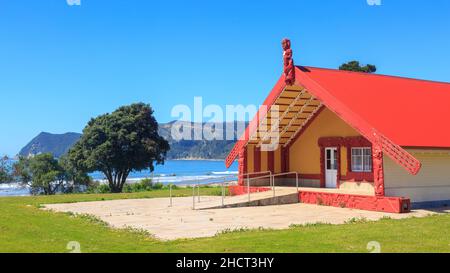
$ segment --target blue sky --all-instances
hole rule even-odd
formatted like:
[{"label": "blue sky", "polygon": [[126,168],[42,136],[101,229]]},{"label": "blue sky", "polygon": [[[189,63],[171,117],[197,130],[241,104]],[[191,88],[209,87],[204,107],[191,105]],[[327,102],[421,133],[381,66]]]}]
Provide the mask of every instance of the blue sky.
[{"label": "blue sky", "polygon": [[335,68],[342,63],[353,59],[377,65],[380,73],[450,82],[450,0],[381,0],[382,6],[368,6],[365,0],[353,0],[267,1],[213,1],[81,0],[81,6],[68,6],[65,0],[0,0],[0,123],[2,127],[0,137],[0,154],[14,155],[33,137],[42,131],[61,133],[71,131],[80,132],[90,118],[115,109],[121,105],[142,101],[152,104],[159,122],[172,121],[171,110],[175,104],[193,105],[193,96],[202,96],[205,104],[260,104],[281,73],[282,64],[280,40],[285,37],[291,37],[296,64]]}]

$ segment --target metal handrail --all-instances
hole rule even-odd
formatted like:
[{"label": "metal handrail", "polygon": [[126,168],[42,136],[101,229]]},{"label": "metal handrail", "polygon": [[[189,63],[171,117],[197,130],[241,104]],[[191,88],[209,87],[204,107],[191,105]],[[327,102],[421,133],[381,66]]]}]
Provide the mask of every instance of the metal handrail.
[{"label": "metal handrail", "polygon": [[274,188],[274,197],[275,195],[275,177],[288,175],[293,174],[297,175],[296,176],[296,189],[298,193],[299,187],[299,173],[297,172],[284,172],[286,173],[281,173],[272,175],[273,182]]},{"label": "metal handrail", "polygon": [[193,185],[193,208],[191,209],[195,210],[195,188],[199,186],[197,185]]},{"label": "metal handrail", "polygon": [[262,171],[258,172],[254,172],[241,174],[236,175],[239,177],[244,176],[254,175],[263,174],[271,173],[270,174],[273,172],[269,171]]},{"label": "metal handrail", "polygon": [[[226,182],[227,178],[228,179],[239,176],[237,174],[233,174],[233,175],[222,176],[216,177],[212,177],[204,179],[203,179],[203,181],[216,180],[223,180],[225,181],[221,182],[200,183],[202,180],[196,179],[185,181],[186,182],[193,181],[197,183],[190,184],[193,188],[193,193],[194,199],[195,197],[195,188],[198,187],[198,193],[197,191],[199,203],[200,201],[200,185],[222,184],[224,183],[229,184],[230,184],[234,181]],[[170,182],[169,187],[169,196],[170,202],[169,207],[173,207],[173,196],[172,191],[174,184]],[[195,210],[195,204],[193,206]],[[195,203],[195,199],[194,200]]]},{"label": "metal handrail", "polygon": [[172,194],[172,190],[173,184],[169,184],[169,189],[170,199],[170,203],[169,207],[172,207],[173,205]]},{"label": "metal handrail", "polygon": [[221,184],[222,192],[222,207],[226,206],[225,205],[225,200],[224,202],[225,196],[225,185],[229,185],[235,182],[231,181],[226,181],[226,178],[229,178],[229,176],[227,177],[223,177],[224,179],[224,181],[220,182],[214,182],[201,184],[197,184],[193,186],[193,208],[195,211],[195,187],[197,187],[197,191],[198,201],[200,204],[200,187],[203,186],[218,184],[220,183]]},{"label": "metal handrail", "polygon": [[[242,174],[238,174],[218,177],[208,178],[203,180],[219,180],[224,179],[220,182],[201,183],[197,178],[196,182],[198,183],[192,185],[193,189],[193,209],[195,209],[195,196],[196,198],[195,190],[197,187],[197,194],[198,202],[201,203],[200,196],[200,187],[205,185],[222,184],[222,207],[226,206],[225,205],[225,185],[229,185],[235,182],[233,181],[225,181],[228,179],[235,177],[239,178],[242,177],[247,181],[248,201],[251,202],[251,190],[250,192],[251,185],[251,181],[256,179],[269,178],[270,180],[270,185],[272,189],[274,197],[276,196],[275,183],[275,177],[283,176],[292,174],[296,174],[296,188],[298,193],[299,187],[299,172],[289,172],[274,174],[270,171],[262,171],[260,172],[255,172]],[[170,207],[172,207],[173,203],[172,188],[173,184],[169,184],[170,203]],[[249,177],[253,175],[261,175],[263,176]],[[262,175],[266,173],[268,175]]]},{"label": "metal handrail", "polygon": [[273,190],[275,190],[272,181],[272,171],[263,171],[265,172],[260,172],[252,173],[242,174],[247,176],[247,184],[248,198],[248,202],[252,201],[251,200],[250,184],[251,179],[257,179],[266,178],[264,177],[256,177],[250,178],[250,175],[261,174],[268,173],[269,175],[270,185],[272,185]]},{"label": "metal handrail", "polygon": [[[238,178],[243,176],[247,176],[247,184],[248,190],[249,200],[250,202],[250,181],[253,180],[269,177],[271,182],[270,184],[272,185],[272,172],[270,171],[264,171],[260,172],[255,172],[242,174],[232,175],[215,178],[213,179],[223,179],[225,180],[219,184],[222,184],[222,207],[226,206],[225,205],[224,201],[225,197],[225,185],[229,185],[233,183],[235,182],[227,182],[226,180],[227,178],[236,177]],[[197,183],[194,187],[193,192],[193,196],[195,196],[195,187],[197,187],[198,202],[200,202],[200,186],[203,185],[207,185],[218,184],[218,182],[212,182],[210,183],[201,183],[203,184]],[[259,174],[267,174],[269,175],[254,177],[251,178],[248,176],[253,175],[257,175]],[[194,201],[193,207],[195,210],[195,197],[193,197],[193,203]]]},{"label": "metal handrail", "polygon": [[265,178],[269,178],[273,175],[272,174],[261,176],[249,178],[249,180],[255,180]]}]

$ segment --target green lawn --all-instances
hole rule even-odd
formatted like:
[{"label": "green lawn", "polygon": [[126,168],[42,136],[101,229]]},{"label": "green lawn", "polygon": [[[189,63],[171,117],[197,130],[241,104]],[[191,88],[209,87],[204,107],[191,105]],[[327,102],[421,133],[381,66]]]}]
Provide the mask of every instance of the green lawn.
[{"label": "green lawn", "polygon": [[[149,192],[122,194],[92,194],[28,197],[10,197],[0,198],[0,252],[69,252],[66,248],[68,242],[75,241],[81,243],[81,252],[367,252],[367,245],[371,240],[381,243],[381,252],[450,252],[450,215],[431,216],[426,218],[415,218],[400,220],[383,219],[377,222],[359,222],[337,226],[327,225],[313,225],[277,231],[273,230],[256,230],[225,233],[212,238],[179,240],[165,242],[154,239],[143,232],[111,229],[102,223],[89,217],[72,216],[68,214],[48,212],[39,209],[40,204],[53,203],[106,200],[114,199],[168,197],[167,190],[157,190]],[[191,196],[192,189],[178,189],[173,192],[178,196]],[[202,194],[218,194],[221,190],[214,188],[202,189]]]}]

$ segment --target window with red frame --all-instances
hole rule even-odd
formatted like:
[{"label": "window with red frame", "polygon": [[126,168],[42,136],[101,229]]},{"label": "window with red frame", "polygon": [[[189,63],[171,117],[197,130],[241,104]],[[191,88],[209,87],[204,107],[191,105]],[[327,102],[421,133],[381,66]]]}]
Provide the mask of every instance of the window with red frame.
[{"label": "window with red frame", "polygon": [[352,172],[371,172],[372,170],[372,149],[368,147],[352,147],[351,150],[351,168]]}]

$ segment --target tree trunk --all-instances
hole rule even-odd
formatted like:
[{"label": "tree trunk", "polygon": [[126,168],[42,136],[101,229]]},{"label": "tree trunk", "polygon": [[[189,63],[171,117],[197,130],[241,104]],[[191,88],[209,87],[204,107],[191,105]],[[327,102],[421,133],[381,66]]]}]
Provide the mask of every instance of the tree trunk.
[{"label": "tree trunk", "polygon": [[120,183],[119,181],[120,185],[120,188],[123,189],[123,187],[125,184],[130,171],[128,170],[126,170],[122,172],[121,174]]},{"label": "tree trunk", "polygon": [[122,187],[121,189],[120,185],[113,185],[110,189],[111,193],[121,193],[122,191]]},{"label": "tree trunk", "polygon": [[126,180],[130,172],[129,170],[122,170],[115,172],[105,171],[103,172],[108,180],[110,191],[112,193],[121,193],[126,182]]}]

